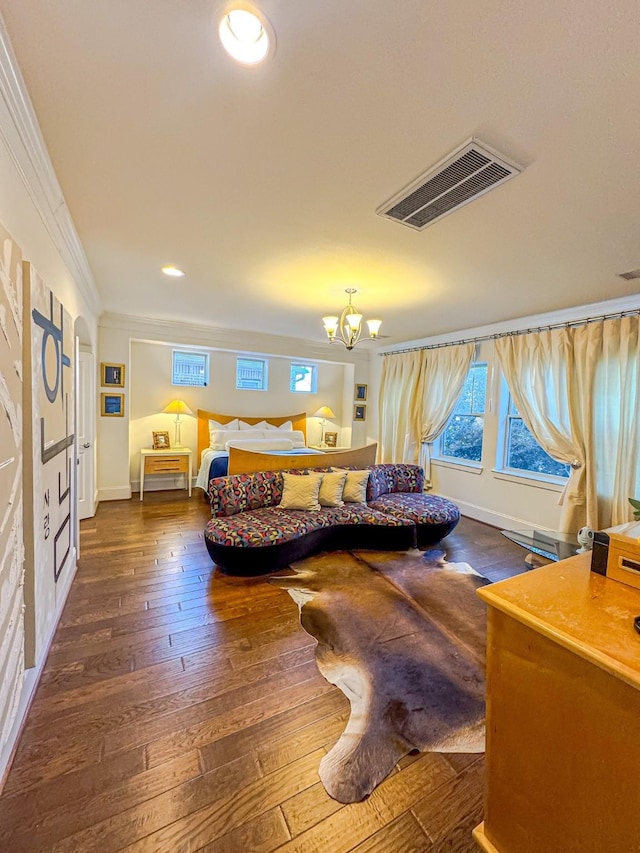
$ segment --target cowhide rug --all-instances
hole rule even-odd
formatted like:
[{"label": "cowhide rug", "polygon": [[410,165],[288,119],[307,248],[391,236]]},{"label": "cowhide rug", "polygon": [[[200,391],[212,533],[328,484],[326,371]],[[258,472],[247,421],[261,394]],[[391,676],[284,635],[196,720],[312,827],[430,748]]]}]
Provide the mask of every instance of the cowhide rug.
[{"label": "cowhide rug", "polygon": [[274,576],[269,582],[286,589],[299,606],[302,627],[317,640],[316,659],[321,675],[341,689],[351,704],[350,718],[341,737],[320,763],[319,775],[329,795],[343,803],[363,800],[388,774],[400,758],[413,750],[440,752],[480,752],[484,751],[485,683],[484,678],[486,610],[474,591],[488,582],[465,563],[446,563],[443,551],[363,552],[337,552],[312,557],[293,566],[294,574]]}]

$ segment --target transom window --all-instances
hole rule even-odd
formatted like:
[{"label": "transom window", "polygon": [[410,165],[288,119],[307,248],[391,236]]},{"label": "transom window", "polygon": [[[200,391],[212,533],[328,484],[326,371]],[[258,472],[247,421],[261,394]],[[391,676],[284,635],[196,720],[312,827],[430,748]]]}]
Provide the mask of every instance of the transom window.
[{"label": "transom window", "polygon": [[209,384],[209,353],[193,351],[183,351],[173,350],[172,365],[172,385],[187,386],[204,387]]},{"label": "transom window", "polygon": [[268,386],[268,361],[261,359],[238,357],[236,369],[236,389],[241,390],[267,390]]},{"label": "transom window", "polygon": [[538,443],[520,415],[509,392],[504,428],[505,441],[504,450],[504,464],[505,468],[517,471],[523,471],[557,477],[568,478],[570,474],[570,466],[554,460]]},{"label": "transom window", "polygon": [[317,365],[302,363],[291,363],[290,380],[290,391],[302,393],[317,393]]},{"label": "transom window", "polygon": [[476,363],[471,366],[457,404],[440,438],[440,457],[476,462],[480,462],[482,455],[484,420],[487,379],[487,363]]}]

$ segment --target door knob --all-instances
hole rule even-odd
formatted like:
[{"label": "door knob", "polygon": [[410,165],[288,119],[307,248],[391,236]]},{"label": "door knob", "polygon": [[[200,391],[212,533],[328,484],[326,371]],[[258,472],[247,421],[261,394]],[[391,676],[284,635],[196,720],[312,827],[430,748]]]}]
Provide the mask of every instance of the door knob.
[{"label": "door knob", "polygon": [[86,442],[83,444],[83,448],[87,449],[91,446],[90,443]]}]

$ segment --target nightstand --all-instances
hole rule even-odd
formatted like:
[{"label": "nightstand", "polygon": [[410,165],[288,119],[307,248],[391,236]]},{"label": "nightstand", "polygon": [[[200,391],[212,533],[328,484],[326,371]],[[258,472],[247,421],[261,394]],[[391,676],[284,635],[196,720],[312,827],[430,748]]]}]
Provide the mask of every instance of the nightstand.
[{"label": "nightstand", "polygon": [[343,451],[351,449],[351,448],[344,446],[331,447],[327,446],[313,445],[309,445],[310,449],[316,450],[320,451],[324,453],[329,453],[339,451]]},{"label": "nightstand", "polygon": [[146,449],[141,449],[140,468],[140,501],[143,501],[145,474],[182,474],[186,475],[188,493],[190,498],[192,493],[192,450],[188,448],[161,449],[160,450]]}]

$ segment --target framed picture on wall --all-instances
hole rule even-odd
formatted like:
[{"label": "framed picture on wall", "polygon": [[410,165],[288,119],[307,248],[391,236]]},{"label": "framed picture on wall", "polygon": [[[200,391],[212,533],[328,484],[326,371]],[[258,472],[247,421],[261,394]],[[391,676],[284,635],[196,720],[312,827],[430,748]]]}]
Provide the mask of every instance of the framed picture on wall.
[{"label": "framed picture on wall", "polygon": [[124,379],[125,373],[125,365],[121,364],[101,363],[101,385],[104,387],[124,387],[125,383]]},{"label": "framed picture on wall", "polygon": [[354,399],[357,401],[365,401],[367,398],[367,384],[355,384]]},{"label": "framed picture on wall", "polygon": [[153,449],[157,450],[162,449],[170,449],[170,440],[168,431],[153,431]]},{"label": "framed picture on wall", "polygon": [[105,416],[124,417],[124,394],[101,393],[101,415]]},{"label": "framed picture on wall", "polygon": [[366,421],[366,405],[354,405],[354,421]]}]

